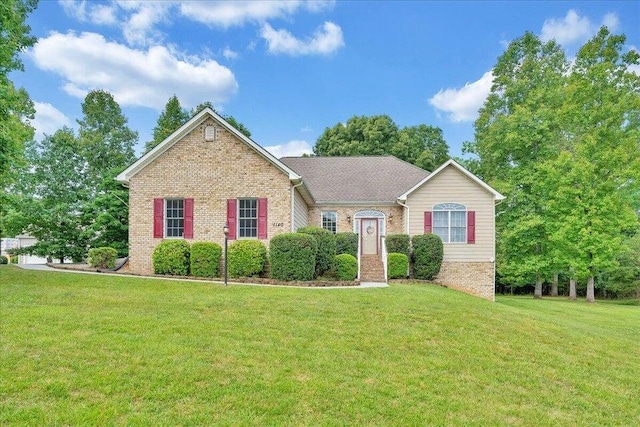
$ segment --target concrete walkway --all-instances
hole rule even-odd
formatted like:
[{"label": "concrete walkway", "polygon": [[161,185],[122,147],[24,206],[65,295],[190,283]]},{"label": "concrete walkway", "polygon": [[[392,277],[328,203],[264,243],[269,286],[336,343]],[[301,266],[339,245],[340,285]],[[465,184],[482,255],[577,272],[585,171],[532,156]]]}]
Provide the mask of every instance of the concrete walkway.
[{"label": "concrete walkway", "polygon": [[[126,277],[144,279],[183,281],[211,283],[216,284],[224,284],[224,282],[215,280],[193,279],[174,278],[168,277],[142,276],[119,273],[106,273],[67,269],[56,269],[43,264],[17,264],[17,267],[27,270],[48,271],[86,274],[103,275],[121,277]],[[372,282],[363,282],[356,286],[292,286],[284,285],[262,284],[251,283],[229,282],[229,285],[241,285],[256,286],[271,287],[292,288],[315,289],[350,289],[379,288],[388,287],[388,283]]]}]

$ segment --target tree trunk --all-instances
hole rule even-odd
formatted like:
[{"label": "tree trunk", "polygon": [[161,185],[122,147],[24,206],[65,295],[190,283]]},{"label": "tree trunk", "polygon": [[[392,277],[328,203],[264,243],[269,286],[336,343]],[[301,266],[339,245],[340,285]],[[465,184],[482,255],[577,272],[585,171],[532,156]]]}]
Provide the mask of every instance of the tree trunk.
[{"label": "tree trunk", "polygon": [[557,297],[558,295],[558,273],[555,273],[553,277],[553,279],[551,291],[551,296],[553,297]]},{"label": "tree trunk", "polygon": [[542,286],[543,282],[539,272],[536,272],[536,281],[534,294],[534,298],[542,298]]},{"label": "tree trunk", "polygon": [[576,280],[575,278],[571,278],[570,280],[569,297],[570,300],[575,300],[577,299],[576,284]]},{"label": "tree trunk", "polygon": [[587,280],[587,284],[586,299],[587,302],[591,303],[595,302],[594,289],[594,276],[589,276]]}]

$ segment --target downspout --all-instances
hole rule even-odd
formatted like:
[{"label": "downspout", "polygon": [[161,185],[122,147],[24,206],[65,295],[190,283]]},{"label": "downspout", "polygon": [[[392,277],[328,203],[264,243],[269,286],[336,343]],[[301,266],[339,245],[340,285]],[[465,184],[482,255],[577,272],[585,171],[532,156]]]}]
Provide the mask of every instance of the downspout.
[{"label": "downspout", "polygon": [[294,223],[295,215],[295,189],[303,184],[302,178],[298,183],[292,186],[291,191],[291,232],[295,232],[295,227]]},{"label": "downspout", "polygon": [[[406,215],[404,215],[404,222],[405,234],[409,235],[409,206],[404,203],[401,202],[399,198],[395,201],[400,205],[404,207],[406,212]],[[409,277],[410,271],[409,272],[409,267],[408,265],[407,273],[407,277]],[[494,282],[495,284],[495,279]]]},{"label": "downspout", "polygon": [[409,206],[404,203],[401,202],[399,198],[395,201],[400,205],[404,207],[406,211],[406,215],[404,215],[404,222],[405,234],[409,234]]}]

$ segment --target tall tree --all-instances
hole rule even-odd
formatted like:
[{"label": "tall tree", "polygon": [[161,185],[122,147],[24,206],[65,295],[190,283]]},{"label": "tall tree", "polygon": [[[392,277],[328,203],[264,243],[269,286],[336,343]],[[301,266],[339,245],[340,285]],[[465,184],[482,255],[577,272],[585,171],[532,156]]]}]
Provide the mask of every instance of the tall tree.
[{"label": "tall tree", "polygon": [[78,151],[78,144],[72,129],[64,128],[50,136],[46,136],[41,143],[32,143],[27,148],[26,156],[29,162],[29,167],[25,167],[19,184],[20,205],[15,205],[9,221],[13,233],[27,232],[38,239],[37,243],[29,248],[30,252],[40,256],[51,256],[63,262],[65,258],[79,260],[85,255],[87,242],[84,233],[84,225],[82,221],[82,210],[87,202],[89,195],[84,184],[84,162]]},{"label": "tall tree", "polygon": [[[35,111],[27,93],[23,88],[17,89],[9,78],[9,72],[24,69],[19,54],[35,43],[36,39],[30,35],[30,27],[25,24],[27,16],[37,7],[37,0],[6,0],[0,3],[0,217],[4,214],[6,203],[5,189],[9,181],[9,170],[11,166],[22,159],[24,148],[24,144],[32,138],[34,132],[27,119],[33,118]],[[4,233],[0,230],[0,236]]]},{"label": "tall tree", "polygon": [[561,249],[557,254],[578,276],[587,279],[587,302],[593,302],[595,295],[594,283],[597,275],[617,268],[619,255],[622,250],[625,234],[636,232],[638,225],[638,218],[634,208],[633,196],[640,191],[640,77],[629,71],[630,66],[638,64],[640,56],[633,51],[622,54],[626,38],[622,35],[613,35],[604,27],[579,50],[564,96],[564,107],[560,111],[565,127],[563,135],[566,142],[559,157],[548,165],[548,173],[552,184],[557,190],[551,194],[550,211],[555,217],[553,238]]},{"label": "tall tree", "polygon": [[251,133],[249,129],[242,123],[237,120],[231,115],[223,115],[218,112],[210,101],[205,102],[200,104],[194,108],[191,112],[191,116],[194,116],[201,111],[206,108],[210,108],[228,122],[232,126],[247,137],[247,138],[251,138]]},{"label": "tall tree", "polygon": [[432,171],[449,159],[448,146],[443,136],[442,129],[435,127],[421,124],[416,126],[406,127],[399,131],[397,142],[391,148],[391,154],[401,159],[418,166],[426,170]]},{"label": "tall tree", "polygon": [[179,128],[189,119],[189,113],[184,109],[182,107],[176,95],[173,95],[168,101],[164,109],[161,113],[158,119],[157,124],[153,131],[153,140],[146,143],[145,148],[145,152],[148,152]]},{"label": "tall tree", "polygon": [[83,118],[78,120],[79,128],[79,139],[82,155],[86,164],[87,184],[95,192],[100,184],[107,178],[113,178],[117,172],[127,167],[134,159],[134,146],[138,138],[138,133],[130,129],[127,125],[127,118],[123,115],[120,107],[111,94],[102,90],[90,91],[82,104]]},{"label": "tall tree", "polygon": [[550,277],[558,266],[553,262],[549,223],[545,220],[545,208],[549,191],[540,173],[543,162],[556,156],[562,129],[557,113],[562,101],[561,89],[563,85],[567,64],[563,51],[555,42],[542,43],[534,34],[528,32],[523,36],[511,42],[504,54],[499,57],[493,71],[494,77],[493,86],[475,124],[476,142],[467,145],[466,149],[478,155],[480,172],[486,181],[507,196],[507,201],[499,205],[497,219],[498,249],[504,262],[498,266],[501,276],[515,283],[536,282],[535,297],[541,297],[543,280]]},{"label": "tall tree", "polygon": [[390,154],[392,147],[398,142],[398,128],[394,121],[387,115],[380,115],[376,116],[354,116],[349,119],[346,124],[338,123],[332,128],[326,128],[324,132],[317,140],[313,150],[315,155],[322,156],[343,156],[376,155]]}]

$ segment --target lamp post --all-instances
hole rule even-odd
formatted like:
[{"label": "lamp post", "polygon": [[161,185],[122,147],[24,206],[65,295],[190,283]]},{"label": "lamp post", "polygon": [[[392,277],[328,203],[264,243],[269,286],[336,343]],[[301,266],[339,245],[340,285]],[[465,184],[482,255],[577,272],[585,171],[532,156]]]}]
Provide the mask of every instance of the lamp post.
[{"label": "lamp post", "polygon": [[227,286],[228,278],[228,255],[227,257],[228,251],[227,252],[228,244],[229,227],[227,222],[223,227],[223,232],[225,237],[224,246],[224,282],[225,286]]}]

